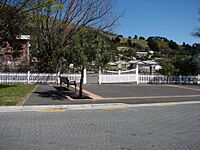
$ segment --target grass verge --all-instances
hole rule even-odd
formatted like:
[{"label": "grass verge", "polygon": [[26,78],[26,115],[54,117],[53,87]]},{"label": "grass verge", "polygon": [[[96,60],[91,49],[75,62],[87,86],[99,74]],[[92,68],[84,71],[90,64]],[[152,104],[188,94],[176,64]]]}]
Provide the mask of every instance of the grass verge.
[{"label": "grass verge", "polygon": [[37,85],[31,84],[18,84],[8,85],[4,85],[0,84],[0,106],[11,106],[20,104],[29,92],[31,92],[36,86]]}]

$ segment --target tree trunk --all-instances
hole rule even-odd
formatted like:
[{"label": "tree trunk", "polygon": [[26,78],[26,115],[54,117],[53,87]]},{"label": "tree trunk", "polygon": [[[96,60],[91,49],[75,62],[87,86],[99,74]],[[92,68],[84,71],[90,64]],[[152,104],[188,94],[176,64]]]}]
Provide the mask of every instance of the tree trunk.
[{"label": "tree trunk", "polygon": [[82,88],[83,84],[84,72],[84,67],[82,67],[81,72],[80,86],[79,93],[79,98],[83,97],[82,96]]}]

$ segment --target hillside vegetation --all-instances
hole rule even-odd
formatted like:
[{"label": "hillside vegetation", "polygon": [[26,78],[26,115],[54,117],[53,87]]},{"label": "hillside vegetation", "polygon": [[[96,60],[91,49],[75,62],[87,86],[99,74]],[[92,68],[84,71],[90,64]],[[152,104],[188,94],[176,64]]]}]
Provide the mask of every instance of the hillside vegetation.
[{"label": "hillside vegetation", "polygon": [[[184,42],[180,45],[175,42],[164,37],[154,36],[148,37],[146,40],[145,38],[141,36],[139,37],[135,35],[134,37],[129,36],[128,38],[125,38],[121,35],[115,35],[111,34],[113,35],[109,35],[111,41],[116,48],[117,50],[115,55],[119,55],[119,53],[121,57],[116,57],[119,59],[126,60],[130,60],[134,57],[138,59],[145,60],[157,58],[159,58],[160,62],[160,63],[163,67],[162,74],[171,75],[184,75],[199,74],[200,72],[199,66],[197,66],[197,64],[194,60],[200,57],[200,44],[195,43],[192,45],[187,44]],[[138,58],[136,54],[139,51],[152,51],[155,53],[150,57],[146,57]]]}]

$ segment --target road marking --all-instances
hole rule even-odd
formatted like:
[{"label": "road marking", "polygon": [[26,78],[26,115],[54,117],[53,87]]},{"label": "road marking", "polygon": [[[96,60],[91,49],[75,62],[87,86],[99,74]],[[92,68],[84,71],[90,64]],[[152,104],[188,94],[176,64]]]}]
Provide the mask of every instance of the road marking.
[{"label": "road marking", "polygon": [[38,112],[44,112],[48,113],[53,112],[51,113],[56,112],[64,112],[68,110],[66,109],[39,109]]},{"label": "road marking", "polygon": [[183,86],[173,85],[166,85],[169,86],[183,89],[187,89],[195,91],[199,91],[200,93],[200,89],[198,89],[190,87]]},{"label": "road marking", "polygon": [[67,100],[71,101],[75,101],[72,97],[68,96],[66,96],[64,97],[68,99]]},{"label": "road marking", "polygon": [[[99,99],[104,99],[104,98],[91,92],[84,89],[81,89],[84,91],[82,92],[88,95],[88,96],[94,100]],[[79,91],[79,87],[77,87],[78,89]]]},{"label": "road marking", "polygon": [[96,100],[131,100],[138,99],[136,100],[145,99],[156,99],[171,98],[187,98],[196,97],[200,97],[200,95],[173,95],[169,96],[147,96],[133,97],[117,97],[107,98],[103,98],[93,99]]},{"label": "road marking", "polygon": [[104,108],[99,109],[101,110],[125,110],[129,108],[126,107],[106,107]]},{"label": "road marking", "polygon": [[158,106],[166,107],[164,106],[176,106],[178,104],[172,103],[162,103]]}]

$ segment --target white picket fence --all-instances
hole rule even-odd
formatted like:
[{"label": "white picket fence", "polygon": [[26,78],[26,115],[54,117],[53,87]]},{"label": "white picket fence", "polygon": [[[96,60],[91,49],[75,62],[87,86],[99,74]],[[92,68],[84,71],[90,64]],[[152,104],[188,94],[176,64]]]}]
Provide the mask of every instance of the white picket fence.
[{"label": "white picket fence", "polygon": [[134,82],[138,83],[138,68],[134,69],[126,71],[120,71],[122,70],[116,71],[111,71],[105,70],[104,73],[99,72],[99,84],[106,83],[125,83]]},{"label": "white picket fence", "polygon": [[[148,75],[138,74],[137,69],[137,68],[132,70],[126,71],[108,71],[103,73],[99,72],[99,84],[106,83],[127,83],[131,82],[139,84],[200,84],[200,75],[196,76],[174,76],[154,75]],[[0,73],[0,84],[31,84],[35,83],[44,84],[58,84],[59,82],[59,76],[68,77],[70,81],[71,80],[75,80],[78,84],[80,82],[81,74],[68,74],[52,73],[54,74],[48,73],[32,73],[28,72],[26,73]],[[87,78],[86,69],[84,72],[84,84],[88,83],[87,82],[86,80]]]},{"label": "white picket fence", "polygon": [[59,82],[59,76],[68,77],[69,80],[75,80],[76,82],[80,82],[81,74],[68,74],[52,73],[54,74],[48,73],[32,73],[29,72],[25,73],[0,73],[0,84],[30,84],[34,83],[47,84],[58,84]]},{"label": "white picket fence", "polygon": [[138,79],[138,83],[142,83],[157,84],[200,84],[200,75],[196,76],[172,76],[156,75],[145,75],[139,74]]}]

